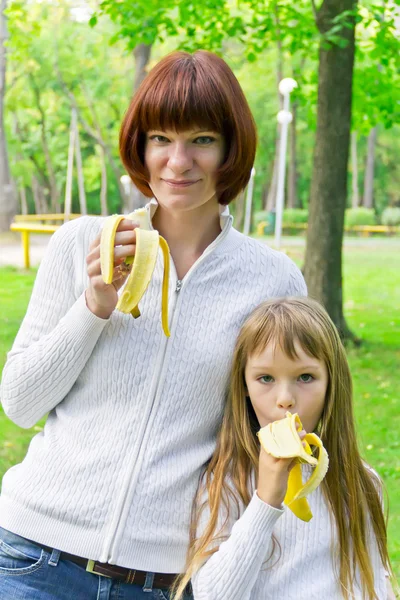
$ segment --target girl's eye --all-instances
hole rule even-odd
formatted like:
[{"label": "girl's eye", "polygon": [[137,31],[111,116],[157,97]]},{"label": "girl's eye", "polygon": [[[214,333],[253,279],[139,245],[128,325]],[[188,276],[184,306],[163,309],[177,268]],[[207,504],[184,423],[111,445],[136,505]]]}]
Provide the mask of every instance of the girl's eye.
[{"label": "girl's eye", "polygon": [[198,136],[194,141],[195,144],[206,145],[208,145],[214,142],[215,140],[215,138],[211,136]]},{"label": "girl's eye", "polygon": [[312,375],[310,374],[301,374],[299,378],[302,382],[306,383],[310,383],[314,379]]},{"label": "girl's eye", "polygon": [[156,142],[161,143],[166,143],[169,141],[167,137],[160,135],[151,135],[149,139]]},{"label": "girl's eye", "polygon": [[263,383],[269,383],[273,382],[273,377],[269,375],[264,376],[260,377],[259,381],[261,381]]}]

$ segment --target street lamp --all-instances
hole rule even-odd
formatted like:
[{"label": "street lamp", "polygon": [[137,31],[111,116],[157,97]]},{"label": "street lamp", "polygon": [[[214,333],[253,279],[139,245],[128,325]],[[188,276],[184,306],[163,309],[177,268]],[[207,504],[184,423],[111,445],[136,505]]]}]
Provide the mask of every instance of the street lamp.
[{"label": "street lamp", "polygon": [[275,247],[280,248],[282,225],[282,219],[284,200],[285,172],[288,127],[293,118],[292,114],[289,110],[291,92],[297,87],[297,82],[291,78],[284,78],[279,84],[279,91],[283,96],[284,100],[283,105],[283,110],[278,112],[277,119],[281,126],[280,146],[279,151],[278,174],[276,205],[275,241]]}]

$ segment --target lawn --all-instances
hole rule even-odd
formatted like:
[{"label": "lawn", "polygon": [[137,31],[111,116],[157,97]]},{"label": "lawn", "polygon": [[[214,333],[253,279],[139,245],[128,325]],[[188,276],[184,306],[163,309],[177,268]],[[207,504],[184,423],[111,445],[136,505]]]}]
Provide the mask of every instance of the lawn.
[{"label": "lawn", "polygon": [[[360,442],[364,457],[380,474],[384,480],[388,496],[386,503],[389,507],[389,549],[396,575],[400,579],[400,397],[398,376],[400,361],[400,239],[349,239],[345,241],[344,258],[344,298],[345,314],[351,327],[363,341],[361,348],[347,348],[355,385],[355,406]],[[36,271],[26,271],[10,268],[0,268],[0,371],[27,306]],[[32,436],[41,428],[43,422],[29,430],[20,429],[8,420],[0,408],[0,479],[7,468],[21,460]],[[304,253],[304,241],[300,238],[283,239],[283,245],[289,255],[300,264]]]}]

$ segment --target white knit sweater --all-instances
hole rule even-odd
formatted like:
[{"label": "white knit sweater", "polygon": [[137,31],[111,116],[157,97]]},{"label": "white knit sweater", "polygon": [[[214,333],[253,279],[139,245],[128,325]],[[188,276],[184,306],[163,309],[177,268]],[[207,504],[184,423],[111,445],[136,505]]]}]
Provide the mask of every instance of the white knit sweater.
[{"label": "white knit sweater", "polygon": [[49,412],[44,430],[32,439],[26,458],[4,475],[0,499],[0,526],[27,538],[75,555],[132,568],[161,572],[181,572],[185,562],[191,506],[202,465],[211,457],[222,414],[229,368],[236,336],[244,319],[257,304],[270,297],[307,294],[301,273],[289,258],[234,230],[227,210],[221,216],[222,231],[184,277],[179,293],[174,265],[170,276],[169,297],[171,338],[164,337],[160,320],[162,260],[160,253],[154,275],[140,306],[142,315],[138,320],[115,310],[107,321],[96,317],[86,306],[84,292],[88,285],[85,259],[90,244],[102,228],[103,218],[82,217],[63,226],[52,237],[37,276],[28,309],[3,371],[1,399],[6,415],[21,427],[29,428]]},{"label": "white knit sweater", "polygon": [[[308,523],[301,521],[288,509],[278,510],[262,502],[255,492],[248,507],[239,515],[232,513],[223,531],[228,538],[204,565],[193,578],[194,600],[339,600],[343,598],[337,579],[338,565],[336,558],[337,540],[336,529],[321,490],[320,487],[307,498],[314,516]],[[375,583],[375,592],[379,600],[387,600],[386,573],[381,562],[375,539],[370,531],[369,548]],[[354,600],[363,600],[357,577]],[[204,510],[200,527],[200,531],[204,528],[208,515]],[[226,513],[220,515],[219,525],[223,525]],[[310,476],[310,467],[304,465],[303,470]],[[273,548],[272,534],[276,540]]]}]

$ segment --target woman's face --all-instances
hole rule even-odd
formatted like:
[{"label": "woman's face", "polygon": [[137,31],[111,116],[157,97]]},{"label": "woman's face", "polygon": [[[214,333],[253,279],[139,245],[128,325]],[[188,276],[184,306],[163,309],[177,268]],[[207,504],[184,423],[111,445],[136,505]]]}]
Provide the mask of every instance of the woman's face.
[{"label": "woman's face", "polygon": [[167,209],[172,210],[186,211],[212,205],[217,205],[216,190],[216,173],[222,163],[224,155],[224,141],[222,135],[212,131],[195,128],[181,132],[170,130],[156,130],[147,132],[145,148],[145,163],[150,175],[149,185],[160,205]]},{"label": "woman's face", "polygon": [[323,410],[328,384],[328,372],[325,362],[307,354],[296,340],[294,344],[297,357],[292,358],[285,354],[278,344],[270,342],[263,351],[256,355],[249,356],[245,369],[245,378],[248,394],[261,427],[263,427],[272,422],[284,418],[287,411],[298,414],[306,431],[313,432],[319,421]]}]

